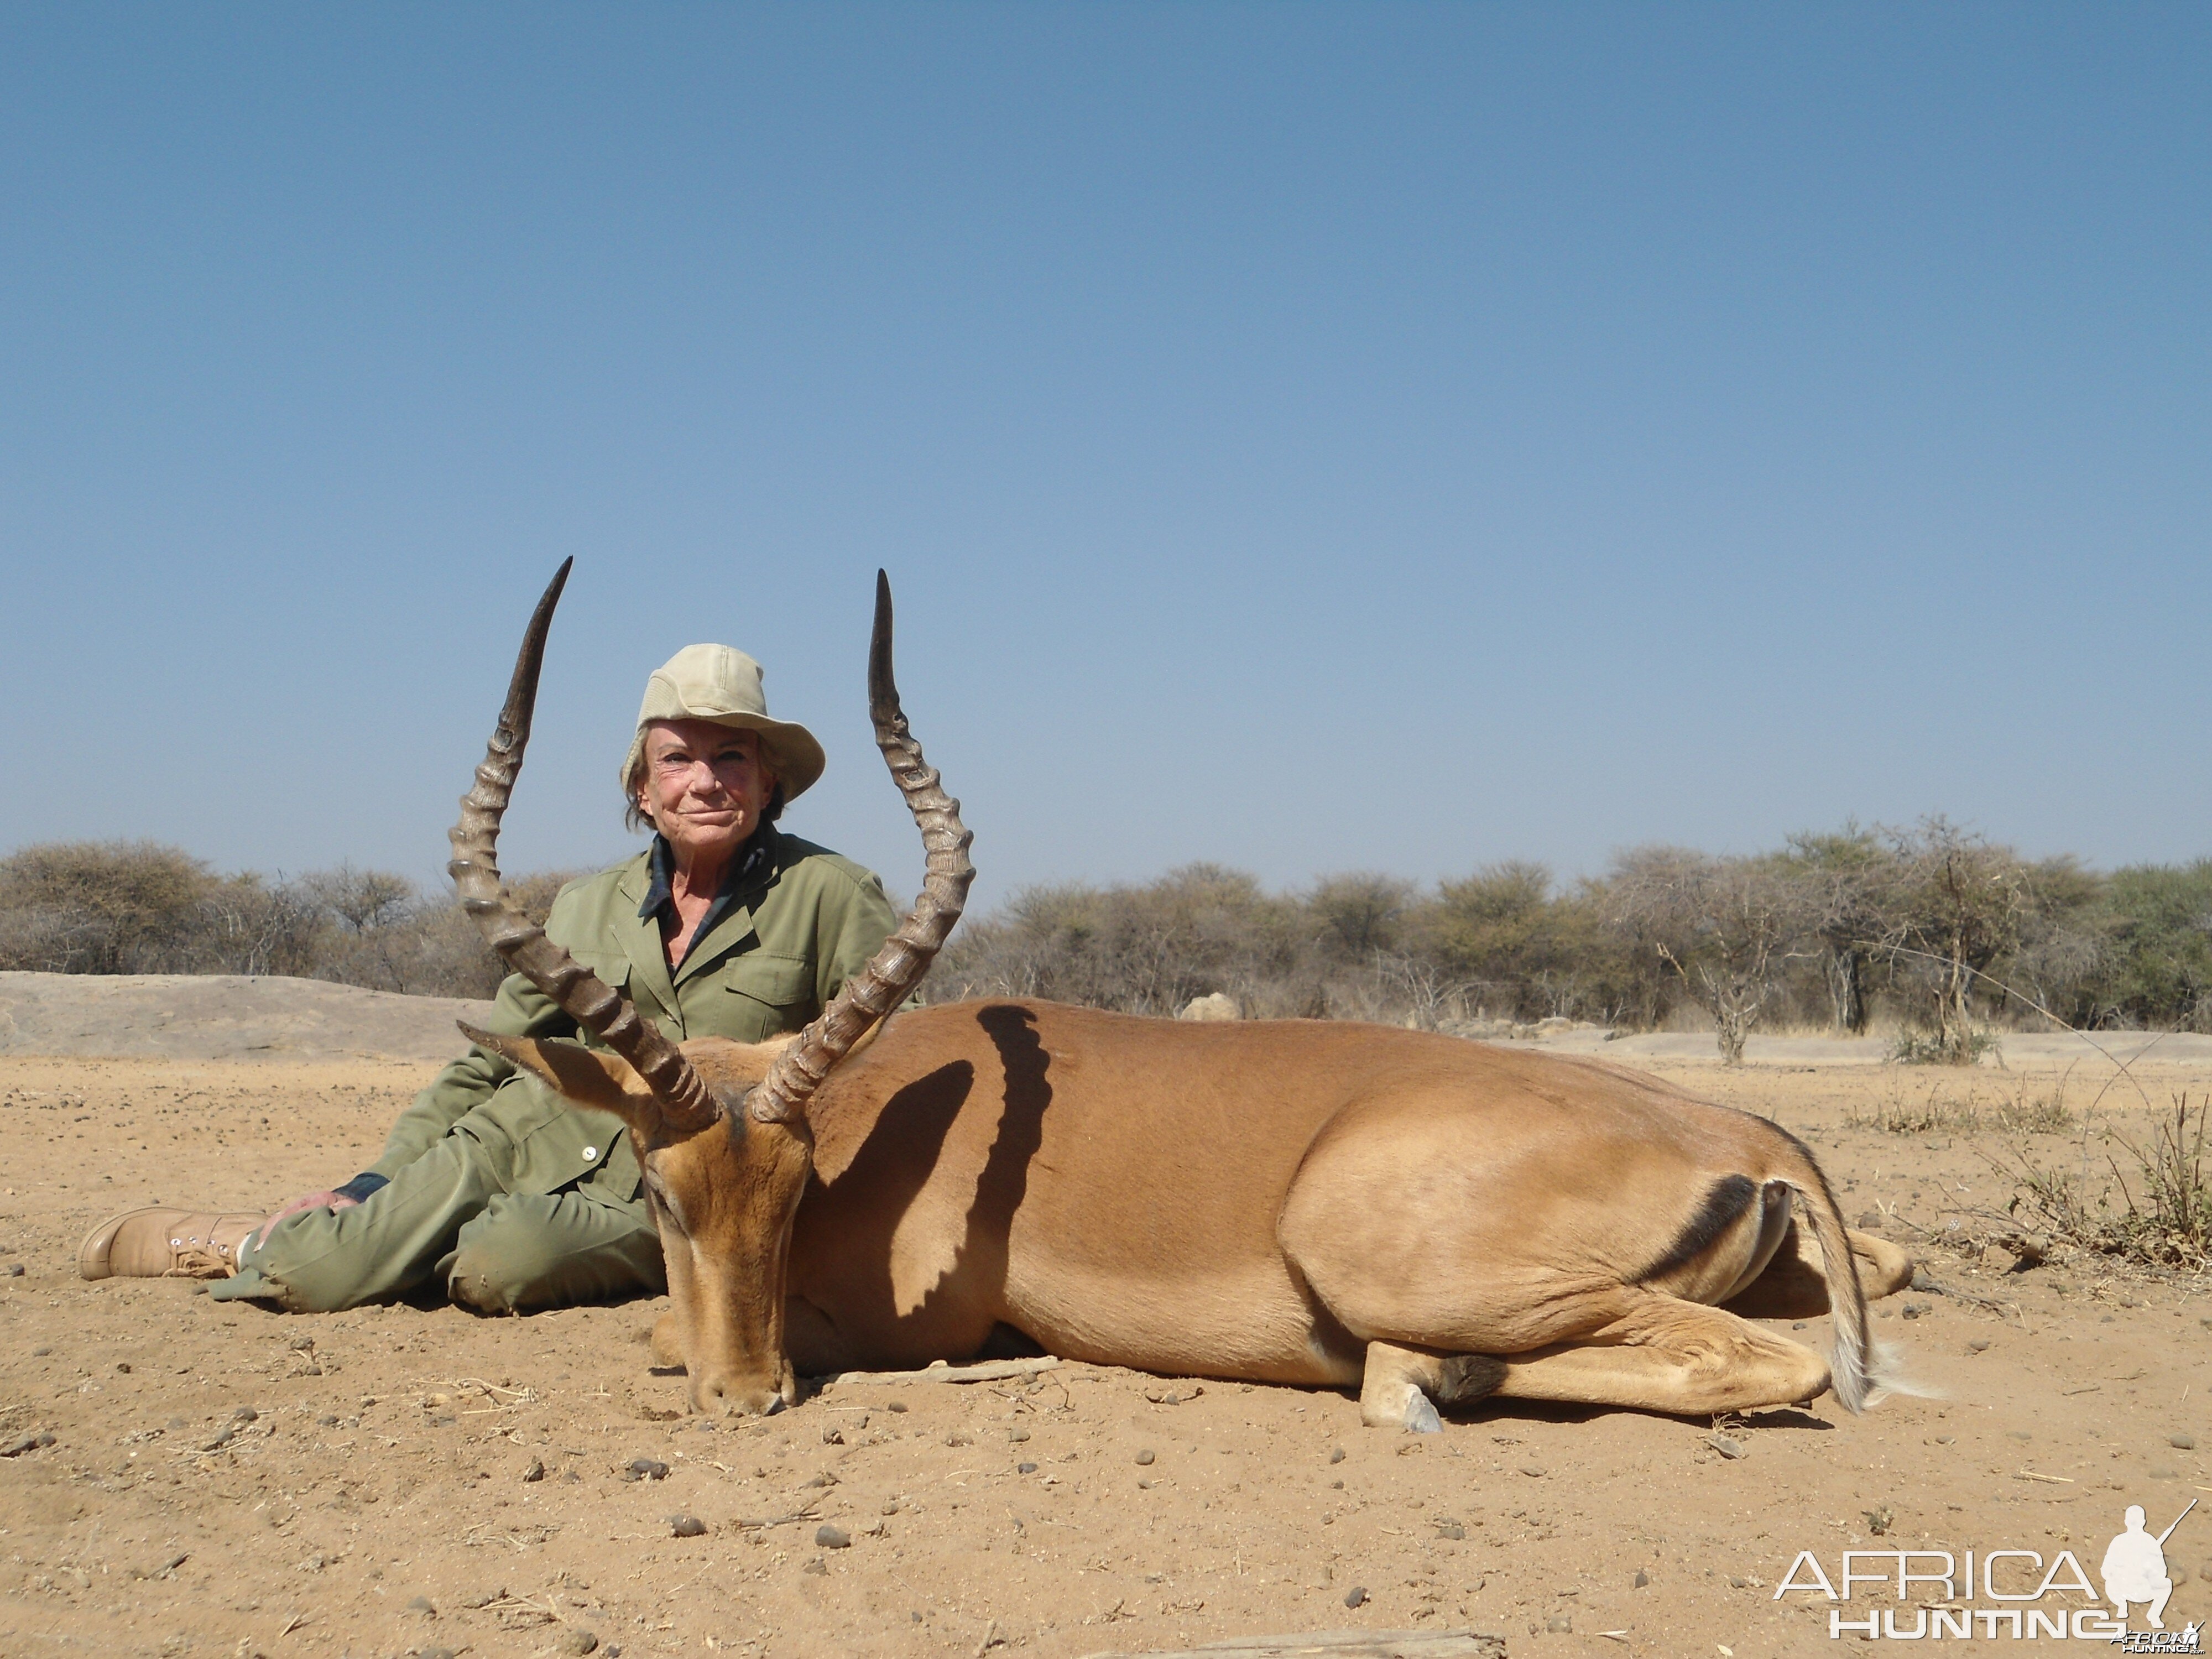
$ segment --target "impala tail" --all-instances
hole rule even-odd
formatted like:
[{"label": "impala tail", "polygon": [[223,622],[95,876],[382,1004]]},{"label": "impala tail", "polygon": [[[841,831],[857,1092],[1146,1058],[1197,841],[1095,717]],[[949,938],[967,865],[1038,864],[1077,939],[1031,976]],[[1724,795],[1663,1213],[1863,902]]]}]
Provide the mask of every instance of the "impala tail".
[{"label": "impala tail", "polygon": [[1896,1384],[1882,1373],[1888,1369],[1871,1334],[1868,1306],[1843,1216],[1826,1177],[1805,1148],[1790,1137],[1798,1168],[1781,1177],[1795,1194],[1802,1217],[1809,1221],[1821,1255],[1835,1339],[1830,1360],[1832,1389],[1839,1404],[1852,1413],[1862,1412]]}]

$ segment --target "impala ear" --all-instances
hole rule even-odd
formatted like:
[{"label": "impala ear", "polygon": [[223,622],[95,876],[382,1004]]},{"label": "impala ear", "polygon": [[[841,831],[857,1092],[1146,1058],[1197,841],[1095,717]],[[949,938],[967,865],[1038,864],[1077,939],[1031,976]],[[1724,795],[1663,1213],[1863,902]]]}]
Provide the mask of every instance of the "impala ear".
[{"label": "impala ear", "polygon": [[[729,1057],[735,1071],[749,1083],[758,1083],[786,1050],[801,1039],[802,1032],[783,1032],[751,1043],[736,1043],[716,1038],[690,1039],[682,1045],[687,1055],[702,1063],[718,1050]],[[856,1039],[846,1055],[847,1060],[864,1051],[878,1036],[888,1020],[873,1024]]]},{"label": "impala ear", "polygon": [[884,1018],[874,1023],[856,1039],[846,1057],[848,1060],[855,1058],[874,1042],[889,1024],[891,1016],[886,1015]]},{"label": "impala ear", "polygon": [[[749,1053],[748,1063],[771,1064],[802,1036],[803,1032],[782,1032],[750,1044],[728,1045],[734,1048],[741,1048]],[[877,1039],[889,1021],[887,1018],[871,1024],[854,1042],[847,1055],[848,1059],[863,1051]],[[696,1040],[701,1048],[719,1039]]]},{"label": "impala ear", "polygon": [[646,1080],[629,1062],[611,1050],[591,1048],[574,1042],[518,1038],[492,1034],[462,1022],[459,1029],[478,1047],[499,1054],[535,1076],[573,1103],[618,1115],[641,1134],[649,1134],[659,1127],[661,1109]]}]

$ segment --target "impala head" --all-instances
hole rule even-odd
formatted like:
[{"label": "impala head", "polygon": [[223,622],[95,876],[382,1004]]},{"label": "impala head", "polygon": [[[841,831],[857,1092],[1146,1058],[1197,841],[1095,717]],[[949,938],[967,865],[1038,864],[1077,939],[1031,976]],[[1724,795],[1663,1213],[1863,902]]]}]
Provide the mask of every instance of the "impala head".
[{"label": "impala head", "polygon": [[973,872],[966,855],[970,836],[907,727],[892,675],[890,593],[880,571],[869,666],[870,708],[878,744],[921,830],[927,857],[924,887],[914,909],[866,968],[846,984],[820,1018],[797,1036],[753,1046],[705,1038],[675,1045],[526,918],[505,898],[495,860],[496,836],[526,744],[545,636],[570,564],[565,561],[538,605],[522,645],[505,706],[452,837],[452,873],[464,906],[501,957],[606,1046],[511,1039],[463,1027],[472,1040],[531,1070],[569,1100],[621,1115],[633,1131],[664,1252],[693,1408],[736,1413],[770,1412],[793,1397],[783,1332],[788,1240],[811,1163],[806,1105],[825,1077],[919,982],[960,913]]},{"label": "impala head", "polygon": [[672,1301],[689,1375],[689,1401],[695,1410],[740,1413],[771,1412],[794,1398],[783,1339],[786,1249],[811,1167],[811,1141],[805,1117],[766,1115],[756,1100],[791,1041],[748,1046],[711,1038],[688,1040],[675,1050],[703,1089],[712,1111],[699,1127],[679,1127],[641,1073],[618,1053],[575,1043],[507,1038],[464,1026],[471,1040],[514,1060],[579,1104],[615,1112],[629,1123],[643,1164],[649,1205],[661,1238]]}]

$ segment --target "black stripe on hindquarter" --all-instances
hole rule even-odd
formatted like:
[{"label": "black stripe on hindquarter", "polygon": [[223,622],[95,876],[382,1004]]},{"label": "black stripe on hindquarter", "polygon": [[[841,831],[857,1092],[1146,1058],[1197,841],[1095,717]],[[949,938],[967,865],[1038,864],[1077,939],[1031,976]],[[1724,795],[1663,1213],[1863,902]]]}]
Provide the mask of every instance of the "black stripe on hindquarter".
[{"label": "black stripe on hindquarter", "polygon": [[1759,1196],[1759,1185],[1741,1174],[1724,1176],[1708,1191],[1704,1202],[1667,1253],[1637,1276],[1634,1282],[1644,1283],[1683,1270],[1697,1261],[1742,1219]]}]

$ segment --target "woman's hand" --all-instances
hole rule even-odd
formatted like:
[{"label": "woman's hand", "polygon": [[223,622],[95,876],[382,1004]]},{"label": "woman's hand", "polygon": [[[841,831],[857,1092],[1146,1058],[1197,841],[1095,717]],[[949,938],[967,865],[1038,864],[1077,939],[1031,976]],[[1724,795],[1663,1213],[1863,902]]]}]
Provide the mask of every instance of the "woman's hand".
[{"label": "woman's hand", "polygon": [[322,1191],[294,1200],[270,1215],[264,1225],[249,1241],[257,1245],[264,1243],[270,1231],[277,1222],[295,1213],[307,1210],[325,1207],[335,1210],[355,1206],[361,1201],[357,1199],[332,1191]]}]

